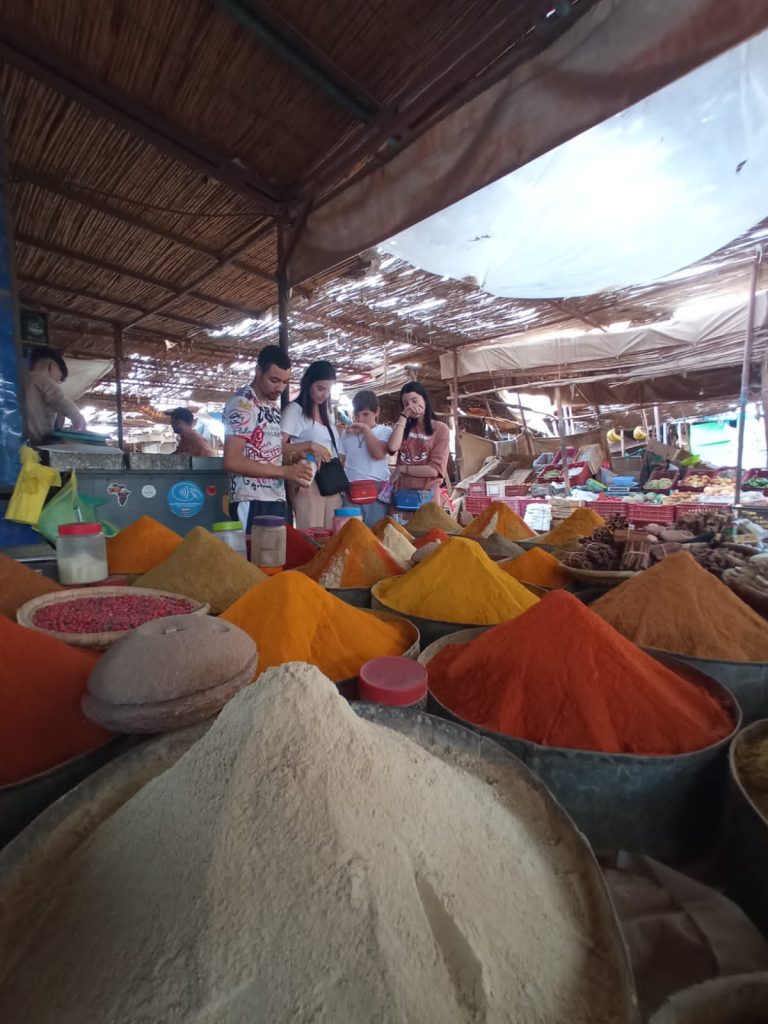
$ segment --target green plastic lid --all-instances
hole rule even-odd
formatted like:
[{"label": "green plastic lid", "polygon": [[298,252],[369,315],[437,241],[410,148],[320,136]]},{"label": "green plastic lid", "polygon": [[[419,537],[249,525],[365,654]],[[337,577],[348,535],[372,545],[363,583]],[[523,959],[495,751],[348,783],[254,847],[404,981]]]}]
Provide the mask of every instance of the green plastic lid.
[{"label": "green plastic lid", "polygon": [[238,521],[225,521],[212,524],[211,528],[213,532],[223,532],[228,531],[243,530],[242,524]]}]

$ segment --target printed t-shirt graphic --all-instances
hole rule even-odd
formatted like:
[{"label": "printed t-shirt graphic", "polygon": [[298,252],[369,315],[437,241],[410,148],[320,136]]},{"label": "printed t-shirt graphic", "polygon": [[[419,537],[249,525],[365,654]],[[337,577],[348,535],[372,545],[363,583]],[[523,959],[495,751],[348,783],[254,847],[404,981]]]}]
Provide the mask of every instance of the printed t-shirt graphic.
[{"label": "printed t-shirt graphic", "polygon": [[[237,436],[245,439],[244,453],[247,458],[262,463],[282,464],[281,412],[278,404],[261,402],[250,385],[238,391],[226,404],[223,417],[226,436]],[[230,500],[234,502],[259,500],[269,502],[285,500],[285,489],[283,480],[230,474]]]}]

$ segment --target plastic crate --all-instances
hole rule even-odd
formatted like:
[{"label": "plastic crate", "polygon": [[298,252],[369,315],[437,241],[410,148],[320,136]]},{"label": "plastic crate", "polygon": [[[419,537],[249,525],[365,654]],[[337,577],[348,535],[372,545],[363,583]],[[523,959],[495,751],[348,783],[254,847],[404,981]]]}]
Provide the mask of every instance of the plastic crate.
[{"label": "plastic crate", "polygon": [[731,507],[727,504],[706,503],[698,502],[682,502],[674,505],[675,513],[675,522],[678,522],[682,516],[691,513],[701,513],[709,511],[727,511]]},{"label": "plastic crate", "polygon": [[[671,490],[675,489],[677,485],[679,477],[679,473],[675,470],[663,469],[656,469],[651,474],[642,489],[655,494],[669,494]],[[649,488],[648,484],[652,481],[661,479],[671,479],[671,486],[663,490],[658,490],[654,488]]]},{"label": "plastic crate", "polygon": [[742,490],[754,492],[756,491],[765,493],[766,488],[758,488],[751,486],[751,481],[758,478],[768,478],[768,470],[758,469],[750,469],[743,474],[742,481]]},{"label": "plastic crate", "polygon": [[[588,464],[584,462],[575,462],[568,465],[569,482],[571,487],[577,487],[583,485],[592,475],[591,470]],[[538,482],[542,484],[562,483],[564,478],[562,471],[557,477],[545,478],[547,472],[551,472],[554,467],[548,467],[538,476]]]},{"label": "plastic crate", "polygon": [[622,514],[626,514],[626,502],[619,499],[599,499],[589,504],[589,507],[593,509],[598,514],[604,518],[617,513]]},{"label": "plastic crate", "polygon": [[468,494],[470,496],[485,496],[487,493],[487,486],[485,481],[479,481],[481,482],[476,482],[469,485]]},{"label": "plastic crate", "polygon": [[676,506],[672,504],[663,505],[648,503],[627,502],[625,505],[629,522],[634,525],[651,523],[666,524],[674,522]]},{"label": "plastic crate", "polygon": [[530,494],[530,486],[525,484],[521,485],[517,485],[507,484],[505,487],[505,497],[524,497]]},{"label": "plastic crate", "polygon": [[470,515],[475,516],[479,515],[488,508],[491,502],[490,498],[486,496],[476,495],[468,495],[464,502],[464,508]]},{"label": "plastic crate", "polygon": [[717,470],[699,470],[695,467],[689,467],[677,485],[677,490],[685,492],[698,493],[702,493],[705,485],[697,486],[691,486],[686,481],[697,476],[701,476],[705,477],[711,482],[717,475]]}]

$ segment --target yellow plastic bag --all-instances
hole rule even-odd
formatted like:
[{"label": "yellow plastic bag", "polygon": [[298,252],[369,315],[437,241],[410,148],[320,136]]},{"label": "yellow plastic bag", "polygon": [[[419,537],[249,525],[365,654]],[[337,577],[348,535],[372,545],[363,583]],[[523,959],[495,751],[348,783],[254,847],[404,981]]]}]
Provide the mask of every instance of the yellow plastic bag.
[{"label": "yellow plastic bag", "polygon": [[21,469],[5,514],[6,519],[34,526],[38,521],[50,487],[62,485],[59,471],[40,464],[38,452],[27,446],[22,446],[19,451]]}]

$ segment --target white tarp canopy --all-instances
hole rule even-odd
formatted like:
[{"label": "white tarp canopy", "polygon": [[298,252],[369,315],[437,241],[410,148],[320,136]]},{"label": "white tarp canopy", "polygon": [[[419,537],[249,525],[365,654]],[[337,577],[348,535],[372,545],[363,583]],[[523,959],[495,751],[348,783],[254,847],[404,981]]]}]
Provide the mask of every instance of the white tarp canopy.
[{"label": "white tarp canopy", "polygon": [[[350,180],[311,211],[291,253],[288,268],[290,283],[296,284],[404,230],[519,168],[569,139],[602,122],[739,43],[768,28],[768,2],[760,0],[600,0],[540,55],[527,61],[449,115],[429,126],[396,156],[364,177]],[[734,175],[741,156],[729,152],[726,162]],[[570,198],[576,205],[582,198],[569,182]],[[606,267],[611,265],[617,253],[602,252]],[[749,138],[763,126],[744,128]],[[738,174],[753,173],[747,164]],[[713,109],[718,110],[718,97],[713,97]]]},{"label": "white tarp canopy", "polygon": [[[457,357],[458,376],[504,373],[523,376],[534,384],[537,373],[558,371],[564,383],[605,380],[634,381],[731,365],[741,362],[747,323],[747,308],[746,304],[694,320],[673,322],[615,332],[594,331],[579,335],[532,337],[523,335],[459,349]],[[768,329],[768,293],[760,292],[756,297],[754,323],[757,337]],[[449,352],[440,358],[441,378],[450,380],[454,372],[454,356]]]},{"label": "white tarp canopy", "polygon": [[768,216],[768,31],[732,49],[619,114],[384,243],[383,249],[425,270],[456,279],[471,277],[493,295],[522,298],[582,296],[655,281],[714,252]]},{"label": "white tarp canopy", "polygon": [[67,398],[75,402],[84,394],[89,391],[94,384],[114,368],[113,360],[95,359],[77,359],[66,357],[66,363],[68,371],[68,376],[61,386]]}]

